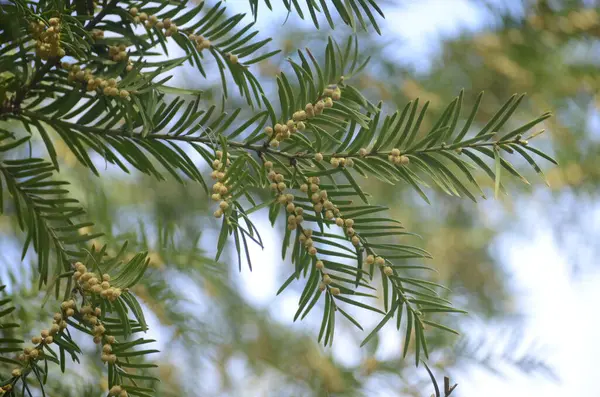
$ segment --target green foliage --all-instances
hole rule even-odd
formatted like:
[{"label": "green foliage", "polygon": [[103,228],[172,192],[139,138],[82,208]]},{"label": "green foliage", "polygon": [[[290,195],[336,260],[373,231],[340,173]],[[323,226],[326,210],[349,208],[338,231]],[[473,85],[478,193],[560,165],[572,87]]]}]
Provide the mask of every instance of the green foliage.
[{"label": "green foliage", "polygon": [[[127,254],[127,242],[115,253],[99,241],[103,236],[85,216],[84,209],[59,177],[61,164],[60,147],[66,147],[79,164],[98,177],[104,176],[103,163],[128,174],[133,169],[161,180],[199,185],[220,204],[214,215],[222,221],[216,249],[217,261],[232,240],[241,270],[244,261],[252,268],[249,244],[265,245],[250,215],[265,208],[273,228],[287,223],[281,253],[294,265],[279,292],[301,279],[303,286],[294,320],[304,318],[312,311],[322,307],[322,320],[317,339],[326,346],[332,344],[340,316],[362,331],[356,309],[378,313],[382,319],[361,344],[370,344],[382,327],[394,319],[397,330],[403,329],[403,356],[413,352],[416,366],[430,354],[426,338],[430,328],[457,335],[444,321],[448,313],[464,313],[440,294],[445,287],[429,280],[423,273],[434,269],[414,262],[432,255],[406,239],[414,237],[362,188],[362,178],[374,177],[390,185],[406,183],[429,204],[426,189],[431,185],[452,196],[486,197],[475,176],[482,171],[494,181],[496,197],[504,189],[502,181],[506,173],[528,183],[507,155],[519,155],[541,175],[535,156],[554,161],[530,145],[525,134],[549,117],[547,113],[529,122],[508,127],[524,96],[512,96],[483,126],[475,122],[482,94],[462,125],[464,92],[452,100],[430,128],[422,127],[429,105],[416,99],[391,114],[382,102],[372,103],[353,83],[370,60],[361,58],[356,34],[341,42],[328,38],[322,62],[308,49],[299,52],[276,77],[277,97],[268,96],[250,68],[279,52],[265,49],[271,41],[242,23],[243,14],[229,16],[223,4],[190,6],[179,2],[134,2],[114,0],[88,9],[89,4],[16,0],[2,6],[3,20],[12,21],[1,26],[0,66],[5,70],[0,81],[0,176],[0,200],[25,233],[22,261],[31,247],[37,254],[38,288],[47,288],[47,302],[61,306],[53,341],[39,345],[43,355],[1,361],[19,366],[19,374],[0,378],[3,386],[21,384],[25,396],[34,374],[43,395],[50,361],[65,371],[67,353],[76,362],[84,352],[69,333],[75,329],[104,345],[102,354],[112,395],[153,396],[156,378],[145,371],[154,365],[145,357],[157,351],[144,346],[152,342],[134,335],[147,330],[146,320],[133,288],[143,276],[150,261],[144,246],[138,254]],[[185,64],[193,65],[204,79],[220,73],[222,108],[209,103],[204,92],[166,85]],[[346,25],[378,28],[374,13],[384,15],[373,1],[331,2]],[[334,19],[327,1],[305,3],[317,28],[319,11],[333,28]],[[228,86],[232,79],[246,107],[225,111],[232,96]],[[2,354],[16,352],[17,339],[3,338]],[[173,43],[185,52],[184,57],[168,58]],[[212,166],[213,187],[209,187],[205,170],[198,162]],[[297,0],[283,5],[305,17]],[[377,306],[378,290],[383,298],[383,311]],[[253,15],[257,17],[258,1],[251,1]],[[75,61],[70,64],[58,62],[64,56]],[[92,320],[87,308],[99,311]],[[32,155],[42,151],[49,161]]]}]

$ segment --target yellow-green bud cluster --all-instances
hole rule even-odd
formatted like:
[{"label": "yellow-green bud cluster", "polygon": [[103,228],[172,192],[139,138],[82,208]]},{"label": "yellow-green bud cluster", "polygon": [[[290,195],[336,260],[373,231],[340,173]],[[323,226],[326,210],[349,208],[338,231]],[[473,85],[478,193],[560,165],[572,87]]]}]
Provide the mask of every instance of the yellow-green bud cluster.
[{"label": "yellow-green bud cluster", "polygon": [[368,266],[369,265],[375,264],[380,267],[386,276],[390,276],[394,273],[392,268],[389,266],[387,266],[384,258],[380,256],[375,256],[371,254],[370,254],[366,256],[365,262]]},{"label": "yellow-green bud cluster", "polygon": [[99,40],[104,39],[104,31],[99,29],[93,29],[92,32],[92,38],[95,40]]},{"label": "yellow-green bud cluster", "polygon": [[109,55],[110,59],[116,62],[124,61],[128,60],[129,57],[126,51],[127,47],[125,44],[121,44],[117,46],[109,46],[108,51],[109,49]]},{"label": "yellow-green bud cluster", "polygon": [[334,85],[330,85],[323,91],[323,96],[331,98],[334,102],[341,99],[341,91],[339,87],[337,85],[333,84]]},{"label": "yellow-green bud cluster", "polygon": [[[210,48],[212,44],[211,44],[210,40],[206,39],[204,36],[200,35],[191,34],[187,37],[196,44],[195,45],[195,46],[198,51],[202,51],[202,50]],[[237,55],[235,58],[237,62]],[[230,55],[230,59],[231,61],[231,57]]]},{"label": "yellow-green bud cluster", "polygon": [[287,187],[284,175],[272,170],[272,162],[268,161],[265,164],[265,168],[269,170],[267,177],[269,181],[271,181],[270,187],[273,192],[277,194],[277,200],[284,208],[287,213],[289,213],[287,220],[287,226],[289,230],[295,230],[303,221],[303,209],[300,207],[296,207],[294,203],[295,196],[289,193],[285,194]]},{"label": "yellow-green bud cluster", "polygon": [[52,58],[61,58],[66,55],[64,50],[60,45],[60,35],[61,27],[59,18],[50,18],[48,28],[42,21],[32,22],[30,25],[30,32],[32,33],[32,37],[36,40],[36,53],[41,59],[46,60]]},{"label": "yellow-green bud cluster", "polygon": [[216,158],[212,164],[213,170],[210,177],[218,181],[213,184],[212,190],[213,192],[211,198],[215,201],[220,201],[218,209],[214,213],[215,218],[220,218],[229,207],[229,201],[231,196],[229,193],[229,188],[224,181],[226,176],[226,166],[231,165],[231,160],[227,159],[226,163],[222,161],[223,155],[222,151],[216,151]]},{"label": "yellow-green bud cluster", "polygon": [[408,165],[410,161],[408,157],[405,155],[401,155],[401,153],[399,149],[395,148],[390,151],[390,153],[388,156],[388,160],[392,163],[396,165]]},{"label": "yellow-green bud cluster", "polygon": [[76,270],[73,275],[73,278],[84,291],[99,295],[103,298],[113,302],[121,296],[122,292],[120,288],[112,287],[110,283],[110,275],[106,274],[102,275],[101,277],[92,272],[88,272],[86,267],[80,262],[78,262],[74,265]]},{"label": "yellow-green bud cluster", "polygon": [[65,61],[62,65],[63,68],[69,70],[68,79],[69,82],[79,81],[86,84],[87,91],[94,91],[100,89],[103,94],[107,96],[117,96],[123,99],[129,99],[130,94],[127,90],[119,89],[117,87],[117,81],[113,78],[106,80],[102,78],[94,76],[90,69],[81,70],[80,65],[71,65]]},{"label": "yellow-green bud cluster", "polygon": [[[265,133],[270,139],[270,143],[271,147],[278,147],[281,142],[288,138],[297,131],[304,131],[306,128],[305,121],[322,113],[324,108],[329,108],[333,106],[333,101],[332,97],[336,91],[332,91],[330,96],[326,96],[325,100],[319,100],[316,104],[308,103],[305,105],[304,109],[294,112],[291,119],[284,124],[279,123],[274,126],[265,127]],[[341,92],[335,95],[338,100],[341,96]]]},{"label": "yellow-green bud cluster", "polygon": [[330,161],[330,164],[335,168],[342,167],[346,167],[348,168],[353,167],[354,164],[352,158],[346,158],[342,157],[336,158],[337,157],[332,157]]},{"label": "yellow-green bud cluster", "polygon": [[134,19],[134,23],[144,23],[144,26],[148,29],[155,28],[160,29],[164,29],[165,36],[172,36],[178,32],[178,28],[174,22],[172,22],[170,18],[166,18],[160,21],[157,16],[153,15],[149,15],[144,12],[139,12],[138,8],[134,7],[129,10],[130,14]]},{"label": "yellow-green bud cluster", "polygon": [[[51,327],[48,329],[43,329],[38,336],[31,337],[31,341],[34,345],[34,347],[28,347],[24,348],[22,353],[18,357],[19,360],[25,362],[42,358],[43,354],[42,346],[54,343],[54,336],[61,331],[67,328],[67,324],[65,320],[69,317],[73,316],[75,312],[76,304],[73,299],[61,302],[61,312],[53,314],[53,321]],[[13,376],[21,376],[20,375],[15,375],[15,371],[13,371]]]},{"label": "yellow-green bud cluster", "polygon": [[300,235],[299,239],[300,243],[302,243],[309,254],[309,255],[314,256],[318,253],[317,249],[314,245],[314,243],[311,237],[312,237],[312,230],[308,229],[304,229],[302,235]]}]

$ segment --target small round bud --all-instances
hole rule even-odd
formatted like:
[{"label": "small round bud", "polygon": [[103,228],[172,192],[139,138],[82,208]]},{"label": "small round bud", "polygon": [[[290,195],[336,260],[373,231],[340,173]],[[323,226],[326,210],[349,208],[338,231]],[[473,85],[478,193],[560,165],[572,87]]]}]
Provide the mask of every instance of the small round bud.
[{"label": "small round bud", "polygon": [[100,307],[96,307],[94,310],[94,314],[99,317],[100,315],[101,317],[102,311]]},{"label": "small round bud", "polygon": [[277,184],[277,187],[279,191],[282,191],[286,189],[286,184],[283,182],[281,182]]},{"label": "small round bud", "polygon": [[270,161],[266,161],[264,164],[264,165],[266,169],[270,169],[273,168],[273,163]]},{"label": "small round bud", "polygon": [[121,386],[117,385],[114,385],[109,391],[109,395],[114,396],[118,395],[122,390]]},{"label": "small round bud", "polygon": [[307,103],[305,107],[305,110],[307,117],[311,117],[314,116],[315,112],[312,103]]},{"label": "small round bud", "polygon": [[286,207],[286,211],[291,213],[294,212],[295,208],[294,204],[292,203],[288,203]]},{"label": "small round bud", "polygon": [[300,110],[302,111],[295,112],[293,115],[293,120],[296,121],[301,121],[306,120],[307,116],[307,113],[308,112]]},{"label": "small round bud", "polygon": [[221,195],[222,196],[227,194],[228,192],[228,188],[225,186],[221,186],[219,190],[219,192]]},{"label": "small round bud", "polygon": [[48,336],[44,338],[44,342],[47,346],[48,345],[53,343],[53,338],[52,336]]},{"label": "small round bud", "polygon": [[410,161],[409,157],[408,157],[404,155],[400,156],[400,163],[403,165],[407,165],[411,162]]},{"label": "small round bud", "polygon": [[321,292],[326,290],[326,288],[327,288],[325,284],[321,282],[319,285],[319,289]]},{"label": "small round bud", "polygon": [[229,207],[229,204],[225,201],[221,201],[219,205],[220,209],[224,211],[225,210]]},{"label": "small round bud", "polygon": [[102,341],[102,337],[100,336],[94,336],[93,338],[93,342],[96,344],[100,344]]},{"label": "small round bud", "polygon": [[324,263],[320,260],[318,260],[315,265],[317,269],[321,270],[324,269]]},{"label": "small round bud", "polygon": [[12,370],[11,374],[13,377],[17,377],[21,376],[21,370],[17,368],[16,368]]},{"label": "small round bud", "polygon": [[344,222],[345,226],[348,227],[352,227],[354,224],[354,220],[352,219],[346,219]]},{"label": "small round bud", "polygon": [[39,355],[39,350],[35,349],[32,349],[30,353],[29,354],[30,357],[34,359],[36,359]]},{"label": "small round bud", "polygon": [[60,313],[55,313],[53,316],[54,321],[56,321],[57,322],[62,320],[62,314]]},{"label": "small round bud", "polygon": [[138,13],[138,9],[135,7],[134,7],[129,10],[130,14],[131,15],[135,17]]},{"label": "small round bud", "polygon": [[75,269],[81,273],[83,273],[87,272],[87,268],[81,262],[77,262],[75,265]]},{"label": "small round bud", "polygon": [[305,123],[304,123],[300,121],[296,125],[297,130],[302,131],[303,131],[307,128],[306,127]]},{"label": "small round bud", "polygon": [[309,255],[313,256],[317,254],[317,249],[314,247],[310,247],[308,250]]},{"label": "small round bud", "polygon": [[115,342],[115,337],[113,336],[107,336],[106,339],[107,343],[112,344]]},{"label": "small round bud", "polygon": [[215,193],[211,195],[212,200],[217,201],[221,200],[221,195],[217,193]]},{"label": "small round bud", "polygon": [[60,327],[56,324],[53,324],[50,329],[50,334],[53,335],[59,332],[60,331]]},{"label": "small round bud", "polygon": [[315,154],[315,158],[314,156],[315,161],[319,162],[323,160],[323,155],[320,153]]},{"label": "small round bud", "polygon": [[341,218],[337,218],[336,221],[335,220],[337,226],[342,227],[344,224],[344,220]]},{"label": "small round bud", "polygon": [[296,215],[295,219],[298,224],[302,223],[304,219],[302,215]]},{"label": "small round bud", "polygon": [[42,330],[40,334],[42,338],[44,338],[50,335],[49,330],[45,329],[43,330]]},{"label": "small round bud", "polygon": [[339,167],[340,163],[339,159],[335,158],[333,158],[330,160],[330,164],[335,168]]},{"label": "small round bud", "polygon": [[73,277],[75,280],[79,280],[80,276],[81,278],[82,273],[77,271],[75,273],[74,271]]},{"label": "small round bud", "polygon": [[393,148],[390,153],[393,156],[400,156],[400,150],[396,148]]},{"label": "small round bud", "polygon": [[347,158],[345,164],[345,166],[349,168],[352,167],[353,167],[354,163],[353,159],[351,158]]},{"label": "small round bud", "polygon": [[73,309],[69,308],[70,309],[67,309],[65,313],[67,317],[70,317],[74,315],[74,313],[75,313]]},{"label": "small round bud", "polygon": [[341,292],[339,288],[333,287],[329,289],[331,290],[330,291],[332,295],[336,296],[340,294]]},{"label": "small round bud", "polygon": [[119,397],[128,397],[128,394],[126,390],[123,390],[119,393]]},{"label": "small round bud", "polygon": [[278,140],[275,139],[271,141],[269,145],[274,148],[275,148],[279,147],[280,143]]},{"label": "small round bud", "polygon": [[101,284],[101,289],[106,290],[109,288],[110,288],[110,283],[106,281],[103,281]]},{"label": "small round bud", "polygon": [[317,213],[321,213],[323,209],[323,205],[320,203],[318,203],[314,205],[313,208],[316,214]]},{"label": "small round bud", "polygon": [[296,215],[302,215],[304,210],[300,207],[296,207],[294,212],[295,212]]},{"label": "small round bud", "polygon": [[300,189],[301,191],[306,193],[307,191],[308,193],[308,185],[306,184],[302,184],[300,187]]},{"label": "small round bud", "polygon": [[221,209],[217,209],[214,213],[215,214],[213,214],[215,218],[221,218],[223,214],[223,211]]},{"label": "small round bud", "polygon": [[383,270],[386,276],[391,276],[393,273],[393,269],[389,266],[385,266]]},{"label": "small round bud", "polygon": [[360,238],[359,240],[358,236],[353,236],[351,239],[351,241],[354,246],[358,246],[360,243]]},{"label": "small round bud", "polygon": [[128,98],[130,94],[129,93],[127,90],[120,90],[119,92],[119,96],[124,99]]},{"label": "small round bud", "polygon": [[162,20],[165,29],[169,29],[171,27],[172,23],[171,19],[169,18],[165,18],[164,20],[163,18],[163,22]]},{"label": "small round bud", "polygon": [[41,343],[42,339],[41,337],[37,336],[33,337],[32,336],[31,342],[35,345],[37,345]]},{"label": "small round bud", "polygon": [[272,127],[266,127],[265,130],[265,134],[270,137],[273,135],[274,131]]},{"label": "small round bud", "polygon": [[239,60],[237,55],[233,54],[232,53],[229,57],[230,62],[233,64],[238,64]]},{"label": "small round bud", "polygon": [[322,282],[327,285],[331,284],[332,282],[332,280],[329,275],[325,274],[324,276],[323,274]]},{"label": "small round bud", "polygon": [[365,260],[366,264],[369,265],[373,264],[375,261],[375,259],[373,255],[368,255]]},{"label": "small round bud", "polygon": [[382,257],[379,256],[375,258],[375,263],[379,266],[383,266],[385,263],[385,259]]},{"label": "small round bud", "polygon": [[109,344],[104,344],[102,350],[105,354],[111,353],[112,351],[112,346]]}]

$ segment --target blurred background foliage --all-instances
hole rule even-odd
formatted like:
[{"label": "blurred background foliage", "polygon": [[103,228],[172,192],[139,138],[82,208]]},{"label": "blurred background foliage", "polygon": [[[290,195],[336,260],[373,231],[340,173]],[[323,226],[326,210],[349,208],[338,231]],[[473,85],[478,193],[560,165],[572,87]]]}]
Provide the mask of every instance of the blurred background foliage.
[{"label": "blurred background foliage", "polygon": [[[530,120],[551,109],[555,116],[543,125],[549,133],[539,143],[558,159],[560,167],[546,167],[547,188],[537,175],[525,174],[533,185],[510,184],[511,197],[474,203],[428,190],[432,205],[425,204],[410,188],[402,185],[392,189],[371,179],[363,182],[378,202],[391,206],[392,218],[401,220],[407,229],[424,237],[419,243],[434,255],[432,279],[452,288],[447,297],[472,314],[467,318],[454,317],[452,326],[461,330],[459,339],[431,331],[432,368],[440,378],[446,374],[458,383],[468,366],[482,366],[493,371],[508,363],[526,372],[539,371],[552,374],[533,345],[520,350],[522,336],[528,334],[520,315],[519,297],[512,287],[500,253],[490,249],[498,234],[514,228],[521,212],[534,202],[542,202],[557,244],[572,253],[577,271],[577,255],[589,255],[588,248],[597,234],[581,232],[584,208],[593,204],[600,193],[600,113],[600,55],[600,10],[593,1],[473,0],[470,6],[481,19],[477,28],[466,28],[451,36],[440,35],[426,58],[413,63],[402,51],[403,37],[393,35],[391,25],[403,23],[406,7],[415,7],[413,2],[400,0],[380,2],[387,17],[381,37],[372,32],[357,32],[363,53],[373,58],[357,84],[370,99],[388,101],[390,106],[401,107],[418,97],[431,102],[426,127],[464,87],[466,109],[471,107],[479,91],[486,91],[477,119],[483,123],[513,93],[529,92],[514,123]],[[400,359],[400,333],[382,333],[379,342],[358,350],[361,335],[344,325],[332,350],[316,344],[317,313],[299,325],[290,323],[298,296],[292,289],[276,299],[275,291],[288,273],[276,250],[254,251],[255,267],[275,280],[274,286],[237,269],[234,251],[215,264],[213,258],[218,227],[209,208],[209,200],[198,185],[156,181],[140,174],[123,175],[107,167],[101,180],[79,166],[66,147],[58,153],[62,160],[61,177],[67,176],[83,190],[76,192],[111,247],[128,239],[134,250],[150,249],[151,268],[134,291],[143,302],[151,320],[152,337],[157,339],[160,386],[158,396],[364,396],[388,395],[427,396],[433,392],[426,371]],[[19,228],[10,216],[0,217],[0,279],[10,279],[23,329],[39,329],[51,308],[38,309],[41,298],[30,267],[19,264]],[[287,67],[286,58],[302,47],[323,48],[328,28],[318,31],[296,14],[275,13],[269,16],[263,6],[262,35],[275,37],[272,47],[284,49],[281,54],[256,66],[267,89],[273,89],[274,75]],[[99,360],[88,359],[85,372],[72,365],[72,382],[49,381],[50,395],[92,396],[102,367]],[[218,88],[189,69],[176,76],[177,84],[208,91],[205,100],[219,102]],[[247,290],[272,288],[270,301],[253,298]],[[436,2],[425,1],[420,17],[425,25]],[[246,1],[231,2],[229,13],[248,8]],[[480,177],[488,195],[493,197],[493,182]],[[349,29],[337,28],[333,37],[346,38]],[[503,346],[497,344],[499,334],[510,336]],[[472,331],[494,329],[494,333]]]}]

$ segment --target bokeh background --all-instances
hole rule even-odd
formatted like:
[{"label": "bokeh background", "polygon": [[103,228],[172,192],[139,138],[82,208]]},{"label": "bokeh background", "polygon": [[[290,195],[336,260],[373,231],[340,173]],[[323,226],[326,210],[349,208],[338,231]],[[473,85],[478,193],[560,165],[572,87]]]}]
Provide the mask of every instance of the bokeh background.
[{"label": "bokeh background", "polygon": [[[598,156],[600,149],[600,9],[597,1],[559,0],[389,0],[377,2],[386,14],[381,37],[371,31],[358,33],[362,55],[373,57],[370,65],[355,82],[373,101],[384,100],[392,109],[418,97],[431,102],[429,124],[463,87],[467,109],[481,90],[486,91],[477,122],[485,122],[512,93],[529,93],[515,117],[525,122],[549,110],[556,116],[545,123],[547,134],[535,143],[552,154],[561,165],[544,164],[545,179],[524,171],[532,186],[507,180],[508,197],[484,200],[476,204],[429,189],[432,205],[425,204],[407,185],[389,189],[369,179],[363,185],[410,230],[424,236],[420,244],[435,256],[429,264],[439,271],[431,278],[451,288],[450,299],[471,314],[447,319],[462,335],[458,338],[431,332],[429,342],[434,347],[430,365],[440,381],[445,374],[460,385],[452,396],[592,396],[597,390],[595,371],[600,350],[597,332],[600,325],[600,279],[596,240],[600,234],[600,171]],[[348,324],[339,324],[333,348],[322,348],[316,344],[320,314],[317,309],[302,322],[292,323],[302,285],[298,282],[276,298],[275,292],[290,273],[291,263],[281,260],[281,234],[269,226],[264,212],[254,217],[267,247],[252,250],[254,269],[238,271],[236,253],[230,250],[218,264],[212,260],[219,226],[212,216],[211,203],[199,186],[156,181],[138,174],[125,175],[107,167],[101,179],[91,176],[64,147],[59,154],[75,190],[111,246],[129,239],[132,249],[149,249],[152,261],[147,275],[134,291],[143,302],[158,349],[159,396],[428,396],[434,391],[424,368],[415,369],[411,359],[401,360],[402,334],[386,326],[377,341],[361,349],[362,334]],[[344,28],[314,30],[312,23],[275,5],[272,13],[261,3],[257,25],[261,37],[274,37],[269,49],[282,48],[283,53],[253,68],[272,94],[274,76],[297,49],[308,47],[318,54],[329,34],[342,41],[352,32]],[[0,217],[0,277],[15,295],[24,329],[40,329],[52,308],[39,309],[40,297],[31,267],[34,256],[20,263],[21,236],[12,218]],[[69,367],[73,396],[98,395],[84,390],[103,386],[102,365],[90,353],[80,366]],[[220,98],[219,86],[189,68],[176,73],[172,84],[205,90],[206,105]],[[247,0],[227,1],[228,13],[250,12]],[[373,328],[379,318],[363,311],[358,315],[365,329]],[[51,380],[49,389],[66,396],[65,384]],[[91,352],[96,347],[81,337],[81,344]],[[494,189],[481,175],[488,194]],[[243,105],[233,97],[227,107]]]}]

